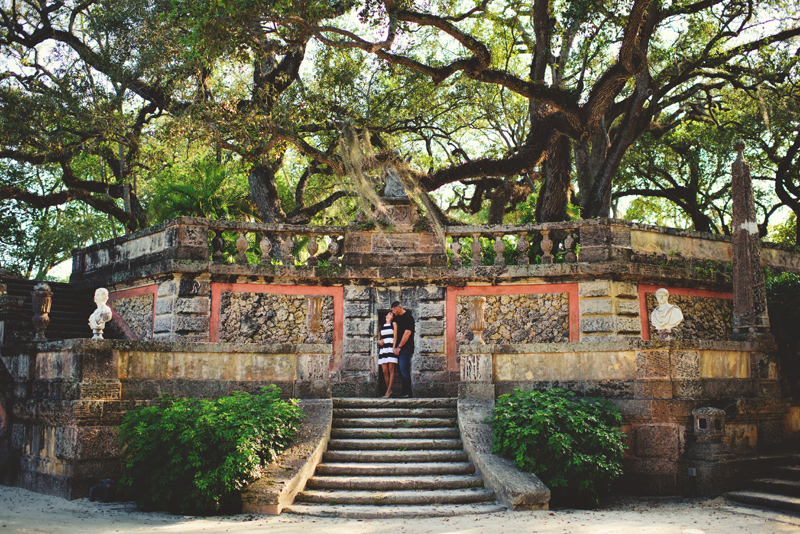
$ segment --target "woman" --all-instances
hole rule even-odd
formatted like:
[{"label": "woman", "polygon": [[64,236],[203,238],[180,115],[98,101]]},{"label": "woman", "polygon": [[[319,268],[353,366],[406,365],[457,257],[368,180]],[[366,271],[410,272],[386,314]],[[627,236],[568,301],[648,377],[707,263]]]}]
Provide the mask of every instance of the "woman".
[{"label": "woman", "polygon": [[385,323],[381,328],[378,340],[378,344],[380,348],[378,363],[382,370],[387,388],[384,398],[391,397],[396,365],[399,360],[393,351],[396,341],[397,335],[397,324],[393,321],[394,315],[391,311],[386,314]]}]

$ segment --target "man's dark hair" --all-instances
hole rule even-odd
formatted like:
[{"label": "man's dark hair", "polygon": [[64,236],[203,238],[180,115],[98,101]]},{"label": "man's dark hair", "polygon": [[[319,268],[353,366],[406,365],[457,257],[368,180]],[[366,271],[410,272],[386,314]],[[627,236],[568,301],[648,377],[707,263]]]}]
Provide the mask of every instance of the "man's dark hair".
[{"label": "man's dark hair", "polygon": [[391,303],[391,308],[393,308],[401,306],[401,303],[399,301],[395,301]]}]

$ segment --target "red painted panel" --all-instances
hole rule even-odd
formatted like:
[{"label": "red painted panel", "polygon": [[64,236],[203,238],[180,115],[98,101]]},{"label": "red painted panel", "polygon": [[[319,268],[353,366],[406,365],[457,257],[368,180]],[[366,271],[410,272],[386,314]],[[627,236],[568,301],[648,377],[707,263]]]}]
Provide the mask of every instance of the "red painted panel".
[{"label": "red painted panel", "polygon": [[332,296],[334,301],[333,348],[333,357],[331,363],[331,370],[338,369],[341,361],[343,340],[343,287],[298,286],[237,283],[211,283],[211,291],[210,342],[219,343],[221,294],[223,291],[249,293],[285,294],[292,295],[309,295]]},{"label": "red painted panel", "polygon": [[448,287],[447,290],[445,315],[447,324],[446,339],[447,366],[449,371],[459,371],[460,367],[456,357],[456,332],[457,328],[456,315],[456,309],[457,297],[462,295],[469,296],[477,295],[482,296],[557,293],[568,293],[569,309],[569,342],[578,342],[580,338],[579,333],[579,314],[578,283],[566,283],[564,284],[511,285],[501,286],[482,286]]},{"label": "red painted panel", "polygon": [[700,297],[726,299],[732,299],[734,293],[686,288],[678,288],[656,285],[646,285],[640,284],[638,287],[638,295],[640,306],[640,314],[642,337],[643,340],[650,340],[649,319],[647,312],[646,297],[647,293],[654,293],[660,288],[664,287],[668,291],[670,295],[693,296]]}]

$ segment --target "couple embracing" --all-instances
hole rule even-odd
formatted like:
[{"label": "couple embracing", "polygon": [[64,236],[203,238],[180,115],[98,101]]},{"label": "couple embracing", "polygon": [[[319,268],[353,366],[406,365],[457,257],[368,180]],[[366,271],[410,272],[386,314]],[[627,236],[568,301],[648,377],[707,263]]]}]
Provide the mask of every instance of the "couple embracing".
[{"label": "couple embracing", "polygon": [[382,370],[387,388],[385,398],[392,397],[396,367],[399,367],[401,378],[401,391],[397,398],[412,398],[411,383],[411,361],[414,351],[414,339],[415,327],[412,315],[408,310],[404,310],[399,301],[391,303],[391,311],[387,313],[384,324],[381,328],[378,343],[380,348],[378,362]]}]

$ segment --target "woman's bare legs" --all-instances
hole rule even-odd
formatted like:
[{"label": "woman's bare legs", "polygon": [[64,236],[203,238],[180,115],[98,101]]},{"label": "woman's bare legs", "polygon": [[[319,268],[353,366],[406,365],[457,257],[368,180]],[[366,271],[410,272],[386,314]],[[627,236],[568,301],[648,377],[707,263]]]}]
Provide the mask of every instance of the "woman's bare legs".
[{"label": "woman's bare legs", "polygon": [[382,365],[384,372],[384,376],[387,386],[387,390],[384,398],[389,398],[392,393],[392,389],[395,373],[396,364],[390,362]]}]

